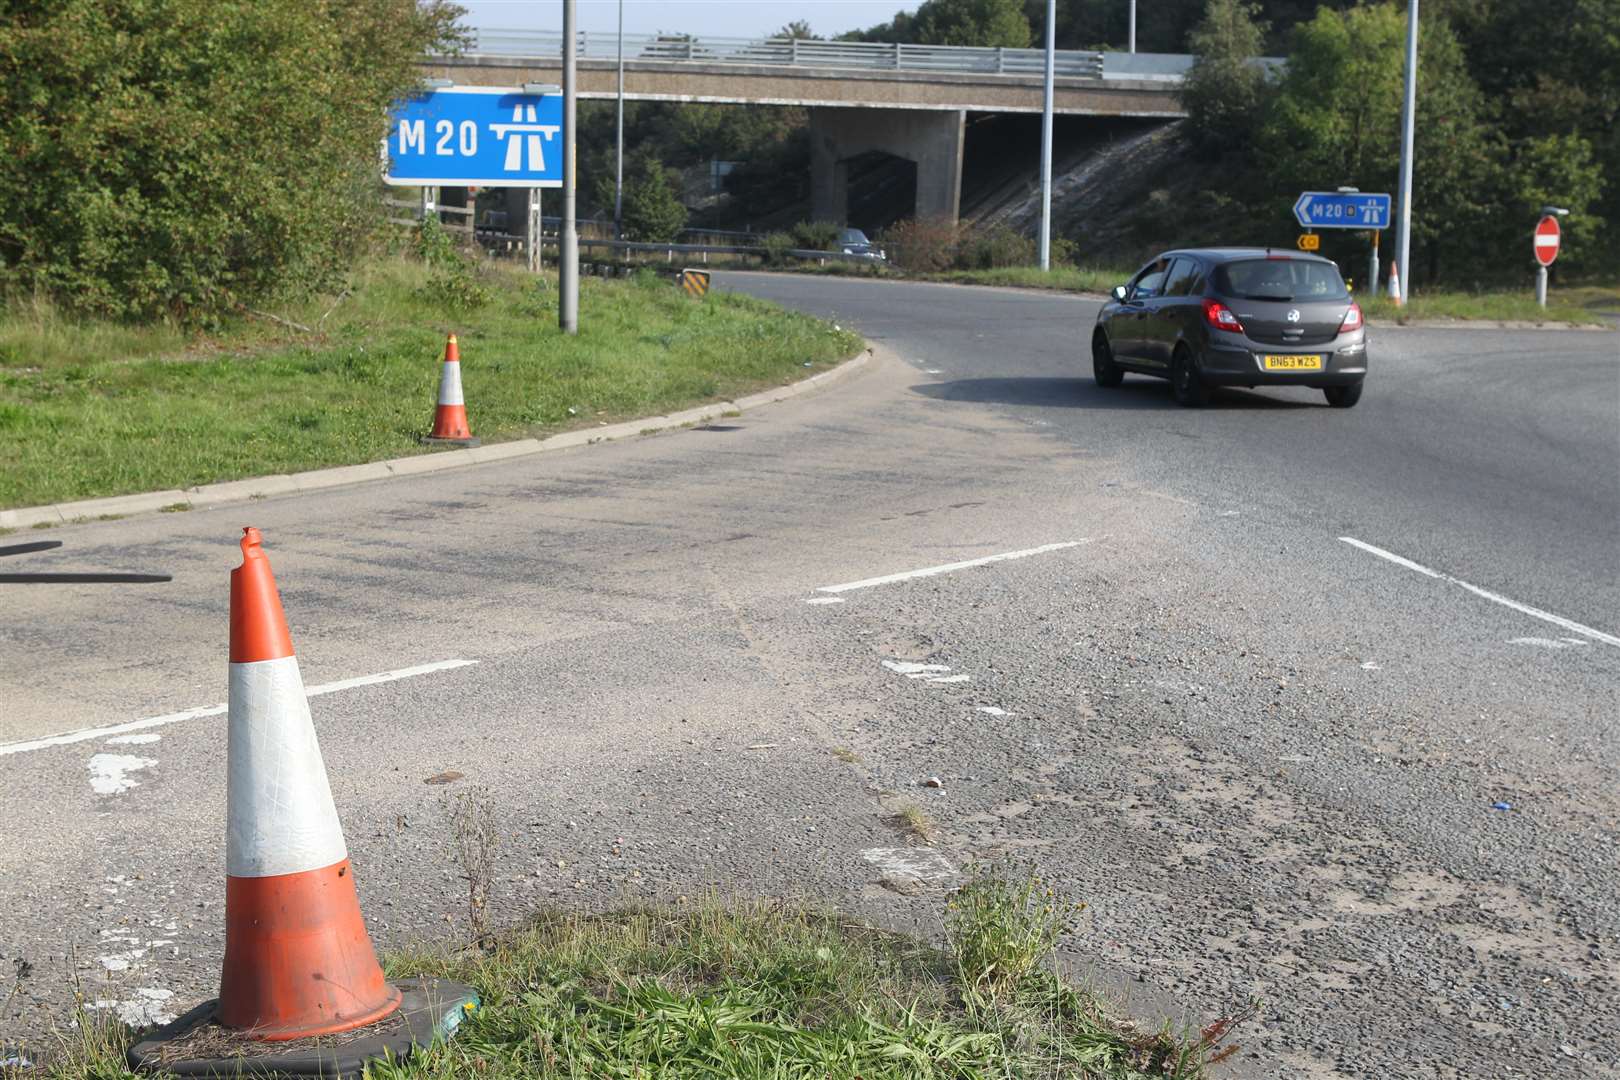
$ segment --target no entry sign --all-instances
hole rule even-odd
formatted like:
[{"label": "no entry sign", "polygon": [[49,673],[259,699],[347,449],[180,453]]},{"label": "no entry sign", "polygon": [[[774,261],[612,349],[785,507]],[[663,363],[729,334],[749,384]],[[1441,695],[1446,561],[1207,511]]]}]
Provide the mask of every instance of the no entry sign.
[{"label": "no entry sign", "polygon": [[1561,237],[1561,231],[1556,217],[1549,215],[1541,218],[1536,227],[1534,235],[1534,256],[1541,266],[1550,266],[1558,255]]}]

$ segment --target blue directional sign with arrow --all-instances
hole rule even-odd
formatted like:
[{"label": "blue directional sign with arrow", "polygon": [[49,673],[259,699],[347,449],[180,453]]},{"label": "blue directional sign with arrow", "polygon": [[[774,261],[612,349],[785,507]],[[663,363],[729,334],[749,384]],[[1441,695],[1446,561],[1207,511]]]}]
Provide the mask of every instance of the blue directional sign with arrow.
[{"label": "blue directional sign with arrow", "polygon": [[1373,230],[1388,229],[1391,219],[1391,198],[1390,194],[1318,192],[1307,191],[1300,195],[1293,208],[1297,220],[1301,226],[1308,228],[1335,228]]},{"label": "blue directional sign with arrow", "polygon": [[515,89],[454,87],[418,94],[395,105],[385,146],[388,162],[386,183],[407,186],[486,186],[524,188],[562,186],[562,100],[559,94],[531,95]]}]

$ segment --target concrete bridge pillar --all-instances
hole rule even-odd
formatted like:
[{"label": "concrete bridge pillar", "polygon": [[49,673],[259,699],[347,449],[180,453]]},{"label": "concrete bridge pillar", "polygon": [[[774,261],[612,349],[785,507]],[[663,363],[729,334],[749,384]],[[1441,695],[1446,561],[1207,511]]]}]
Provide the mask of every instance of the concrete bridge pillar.
[{"label": "concrete bridge pillar", "polygon": [[847,224],[848,160],[875,150],[911,160],[918,165],[914,217],[944,219],[954,224],[959,217],[966,112],[962,110],[818,107],[810,110],[812,213],[816,220]]}]

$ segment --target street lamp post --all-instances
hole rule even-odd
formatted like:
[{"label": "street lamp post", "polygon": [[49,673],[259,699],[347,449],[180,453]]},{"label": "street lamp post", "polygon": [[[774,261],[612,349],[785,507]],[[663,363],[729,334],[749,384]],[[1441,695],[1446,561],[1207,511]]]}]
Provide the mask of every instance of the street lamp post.
[{"label": "street lamp post", "polygon": [[575,0],[563,0],[563,159],[562,214],[559,260],[559,326],[566,335],[578,334],[578,240],[576,220],[576,78],[577,40],[575,17]]},{"label": "street lamp post", "polygon": [[1128,51],[1134,54],[1136,50],[1136,13],[1137,9],[1136,0],[1129,0],[1128,31]]},{"label": "street lamp post", "polygon": [[1409,0],[1406,66],[1400,169],[1399,214],[1395,256],[1399,272],[1405,276],[1401,284],[1401,295],[1393,297],[1397,303],[1404,303],[1414,277],[1410,262],[1410,245],[1415,104],[1418,56],[1419,0]]},{"label": "street lamp post", "polygon": [[616,240],[622,240],[622,201],[624,134],[624,69],[623,46],[623,0],[619,0],[618,9],[616,134],[615,188],[614,215],[614,235]]},{"label": "street lamp post", "polygon": [[1042,271],[1050,271],[1051,203],[1055,59],[1055,0],[1047,0],[1045,35],[1044,87],[1041,136],[1041,213],[1038,249],[1039,265]]}]

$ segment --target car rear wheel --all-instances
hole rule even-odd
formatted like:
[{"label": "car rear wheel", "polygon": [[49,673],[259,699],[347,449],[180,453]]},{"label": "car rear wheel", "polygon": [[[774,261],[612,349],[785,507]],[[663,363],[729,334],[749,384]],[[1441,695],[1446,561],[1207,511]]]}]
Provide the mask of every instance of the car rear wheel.
[{"label": "car rear wheel", "polygon": [[1113,360],[1111,348],[1104,333],[1100,329],[1094,336],[1092,345],[1094,378],[1098,386],[1106,388],[1113,388],[1122,385],[1124,373]]},{"label": "car rear wheel", "polygon": [[1176,402],[1185,407],[1200,407],[1208,403],[1211,392],[1210,388],[1202,379],[1193,361],[1191,353],[1185,347],[1177,349],[1172,359],[1171,382],[1173,395]]},{"label": "car rear wheel", "polygon": [[1361,397],[1363,389],[1363,383],[1359,381],[1350,385],[1327,387],[1323,388],[1328,405],[1335,408],[1350,408],[1357,404]]}]

